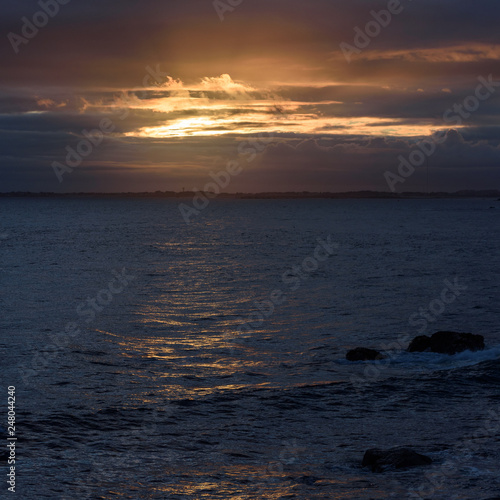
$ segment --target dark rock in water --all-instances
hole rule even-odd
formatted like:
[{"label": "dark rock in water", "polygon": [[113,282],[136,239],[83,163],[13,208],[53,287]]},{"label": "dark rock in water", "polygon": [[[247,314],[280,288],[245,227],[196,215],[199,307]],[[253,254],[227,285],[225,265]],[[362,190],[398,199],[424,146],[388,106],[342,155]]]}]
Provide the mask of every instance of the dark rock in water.
[{"label": "dark rock in water", "polygon": [[447,332],[438,332],[431,336],[431,350],[435,352],[453,354],[467,350],[476,351],[485,349],[484,337],[479,334]]},{"label": "dark rock in water", "polygon": [[346,359],[349,361],[357,361],[372,360],[383,359],[386,357],[378,351],[371,349],[359,347],[349,351],[346,355]]},{"label": "dark rock in water", "polygon": [[414,338],[412,342],[410,344],[407,350],[410,352],[423,352],[431,349],[431,339],[429,336],[423,335],[422,336],[418,336]]},{"label": "dark rock in water", "polygon": [[409,448],[398,447],[387,450],[373,449],[367,450],[363,458],[362,466],[369,466],[373,472],[382,472],[387,469],[393,468],[398,469],[411,467],[428,465],[432,463],[432,459],[424,455],[418,453]]},{"label": "dark rock in water", "polygon": [[483,350],[485,346],[484,341],[484,337],[480,335],[468,333],[447,332],[443,331],[434,334],[430,337],[426,336],[418,336],[413,340],[408,348],[408,352],[422,352],[427,351],[452,355],[467,350],[476,351]]}]

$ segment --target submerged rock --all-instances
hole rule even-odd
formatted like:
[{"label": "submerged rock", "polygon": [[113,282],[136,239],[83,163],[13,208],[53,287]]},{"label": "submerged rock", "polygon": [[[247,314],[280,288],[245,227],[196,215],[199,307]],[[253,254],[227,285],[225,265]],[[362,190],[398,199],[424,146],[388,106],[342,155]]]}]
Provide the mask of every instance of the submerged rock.
[{"label": "submerged rock", "polygon": [[369,466],[373,472],[382,472],[387,469],[393,468],[397,469],[420,466],[428,465],[432,463],[432,459],[424,455],[422,455],[409,448],[399,447],[387,450],[373,449],[367,450],[363,458],[362,467]]},{"label": "submerged rock", "polygon": [[385,356],[378,351],[371,349],[360,347],[354,349],[349,351],[346,355],[346,359],[349,361],[359,361],[372,360],[385,359]]},{"label": "submerged rock", "polygon": [[483,336],[476,334],[440,331],[434,334],[430,337],[424,335],[416,337],[410,344],[408,348],[408,352],[422,352],[427,351],[452,355],[467,350],[476,351],[484,349],[485,345]]}]

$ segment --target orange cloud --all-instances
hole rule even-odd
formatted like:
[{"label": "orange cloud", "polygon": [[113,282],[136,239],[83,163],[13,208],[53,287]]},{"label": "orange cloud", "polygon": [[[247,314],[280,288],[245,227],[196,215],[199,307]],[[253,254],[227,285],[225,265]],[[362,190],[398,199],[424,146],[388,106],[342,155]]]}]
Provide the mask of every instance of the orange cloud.
[{"label": "orange cloud", "polygon": [[411,62],[432,62],[430,63],[457,62],[462,63],[483,61],[488,60],[496,60],[500,59],[500,45],[489,45],[477,44],[475,45],[463,45],[447,47],[428,48],[409,50],[366,51],[357,56],[361,59],[370,60],[403,60]]}]

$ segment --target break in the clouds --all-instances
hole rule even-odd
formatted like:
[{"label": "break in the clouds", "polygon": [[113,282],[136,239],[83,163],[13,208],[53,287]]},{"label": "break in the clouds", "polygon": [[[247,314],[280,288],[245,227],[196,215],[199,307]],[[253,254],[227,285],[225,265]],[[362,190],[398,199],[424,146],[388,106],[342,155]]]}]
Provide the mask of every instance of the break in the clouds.
[{"label": "break in the clouds", "polygon": [[[400,157],[408,158],[422,140],[439,131],[444,138],[428,159],[432,190],[500,188],[500,140],[498,120],[500,105],[500,6],[492,0],[467,1],[341,1],[252,0],[227,9],[221,19],[212,1],[194,0],[163,2],[67,0],[5,2],[0,22],[2,69],[0,84],[0,191],[127,191],[191,189],[204,186],[210,173],[223,169],[229,161],[239,161],[244,169],[228,186],[227,191],[338,191],[362,189],[389,190],[384,173],[397,170]],[[415,173],[397,188],[407,190],[425,190],[425,176],[418,166]]]}]

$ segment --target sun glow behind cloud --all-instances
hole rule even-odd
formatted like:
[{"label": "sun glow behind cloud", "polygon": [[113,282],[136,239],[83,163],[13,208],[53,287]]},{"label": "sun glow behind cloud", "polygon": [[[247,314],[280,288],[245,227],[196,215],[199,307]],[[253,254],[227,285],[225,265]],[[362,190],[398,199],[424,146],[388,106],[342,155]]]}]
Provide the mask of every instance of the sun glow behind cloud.
[{"label": "sun glow behind cloud", "polygon": [[258,89],[246,83],[233,81],[227,73],[217,77],[204,77],[197,84],[187,85],[180,81],[169,77],[163,85],[144,90],[135,89],[128,92],[126,102],[130,109],[147,111],[164,115],[164,122],[154,126],[140,126],[123,134],[127,137],[166,138],[197,136],[218,136],[230,134],[254,134],[258,133],[275,134],[352,134],[369,136],[384,134],[396,136],[418,136],[427,135],[440,128],[439,124],[427,121],[408,124],[402,119],[367,116],[346,116],[341,109],[343,102],[329,99],[304,101],[294,100],[280,97],[279,88]]},{"label": "sun glow behind cloud", "polygon": [[[244,172],[227,188],[233,191],[388,189],[383,172],[398,165],[398,156],[408,157],[419,139],[428,138],[434,131],[447,129],[446,141],[437,147],[431,162],[436,190],[498,186],[500,94],[497,90],[466,118],[448,112],[457,106],[470,105],[480,75],[499,80],[500,43],[498,37],[499,3],[487,0],[480,9],[474,2],[457,2],[453,0],[411,2],[348,63],[339,44],[353,43],[356,25],[362,29],[382,7],[374,1],[345,2],[330,0],[314,2],[253,0],[244,3],[221,23],[210,2],[162,2],[110,0],[95,10],[94,2],[70,2],[42,32],[16,55],[8,42],[0,47],[4,69],[0,99],[0,136],[5,190],[66,191],[181,189],[204,185],[210,172],[223,167],[228,160],[248,158],[240,144],[256,142],[261,134],[272,139]],[[88,131],[98,134],[101,124],[111,122],[113,128],[61,185],[50,166],[52,162],[65,163],[69,147],[74,149],[88,139]],[[19,32],[21,17],[30,14],[15,1],[3,17],[5,32]],[[417,170],[403,187],[411,191],[426,188]]]}]

